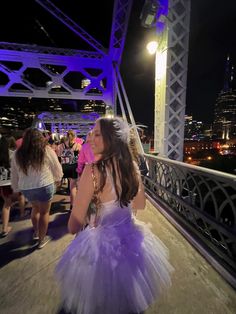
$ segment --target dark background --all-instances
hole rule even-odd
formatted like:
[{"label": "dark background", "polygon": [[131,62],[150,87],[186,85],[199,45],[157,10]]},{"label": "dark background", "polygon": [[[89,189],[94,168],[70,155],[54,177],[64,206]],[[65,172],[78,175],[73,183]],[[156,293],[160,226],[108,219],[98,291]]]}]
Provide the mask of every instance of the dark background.
[{"label": "dark background", "polygon": [[[191,0],[191,7],[188,73],[186,113],[193,114],[194,118],[209,122],[213,121],[213,112],[216,99],[223,86],[225,63],[227,55],[229,53],[234,65],[236,61],[236,0],[227,0],[223,2],[219,0]],[[0,20],[0,41],[34,44],[64,48],[88,49],[87,45],[76,35],[33,0],[26,0],[22,1],[8,1],[1,4],[2,16]],[[154,115],[154,57],[149,55],[146,50],[146,42],[148,35],[148,30],[141,27],[139,16],[141,12],[144,1],[134,1],[121,65],[121,71],[127,93],[136,121],[146,124],[152,128]],[[109,43],[112,19],[113,1],[96,1],[54,0],[53,2],[66,14],[106,47],[108,47]]]}]

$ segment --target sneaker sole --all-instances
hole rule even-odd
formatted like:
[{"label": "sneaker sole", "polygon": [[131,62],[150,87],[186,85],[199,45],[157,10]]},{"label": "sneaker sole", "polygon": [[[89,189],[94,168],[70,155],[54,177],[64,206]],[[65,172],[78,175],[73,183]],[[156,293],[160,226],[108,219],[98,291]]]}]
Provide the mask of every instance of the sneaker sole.
[{"label": "sneaker sole", "polygon": [[38,249],[41,249],[48,244],[49,241],[50,243],[51,239],[52,238],[49,239],[43,243],[41,245],[39,242]]}]

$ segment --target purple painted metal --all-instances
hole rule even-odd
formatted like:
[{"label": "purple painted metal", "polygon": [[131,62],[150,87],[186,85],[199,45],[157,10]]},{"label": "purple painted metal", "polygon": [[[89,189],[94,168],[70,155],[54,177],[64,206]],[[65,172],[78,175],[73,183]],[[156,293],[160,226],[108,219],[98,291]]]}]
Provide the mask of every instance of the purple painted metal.
[{"label": "purple painted metal", "polygon": [[[116,97],[117,93],[114,81],[115,74],[113,65],[116,64],[118,69],[120,63],[123,50],[132,3],[132,0],[115,0],[114,4],[112,28],[109,49],[109,53],[107,53],[104,47],[71,19],[67,16],[51,2],[48,0],[34,0],[58,19],[71,30],[83,39],[94,51],[78,51],[70,49],[61,49],[55,48],[5,43],[0,43],[1,56],[0,59],[0,70],[5,77],[5,83],[0,86],[0,96],[24,97],[53,98],[99,100],[103,101],[116,112]],[[19,68],[13,70],[4,65],[15,62],[19,63]],[[87,79],[90,83],[85,87],[81,87],[80,83],[82,79]],[[54,68],[58,68],[63,69],[60,71],[50,71]],[[37,77],[36,82],[32,77]]]},{"label": "purple painted metal", "polygon": [[50,1],[48,0],[34,0],[43,7],[49,12],[53,15],[69,28],[71,30],[78,35],[91,46],[97,50],[97,51],[103,55],[106,55],[106,51],[104,47],[81,27],[65,14]]},{"label": "purple painted metal", "polygon": [[114,5],[113,14],[113,19],[111,35],[110,39],[109,54],[111,58],[114,63],[120,64],[126,36],[129,18],[133,1],[134,0],[116,0]]}]

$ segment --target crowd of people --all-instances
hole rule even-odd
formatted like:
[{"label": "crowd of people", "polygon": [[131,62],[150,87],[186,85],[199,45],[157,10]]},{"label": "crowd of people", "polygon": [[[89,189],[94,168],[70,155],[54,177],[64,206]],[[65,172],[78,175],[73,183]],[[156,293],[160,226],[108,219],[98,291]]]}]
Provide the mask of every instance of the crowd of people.
[{"label": "crowd of people", "polygon": [[11,229],[9,225],[10,208],[15,198],[27,200],[31,204],[32,238],[36,242],[39,249],[43,248],[50,240],[48,233],[49,214],[54,193],[64,179],[69,180],[70,200],[71,208],[68,224],[68,231],[76,236],[62,255],[56,269],[56,279],[60,287],[64,313],[91,314],[118,314],[141,313],[157,300],[163,290],[171,286],[171,273],[173,269],[168,260],[168,250],[164,245],[149,229],[145,224],[139,222],[135,216],[136,212],[145,208],[146,202],[144,187],[142,183],[142,175],[147,175],[148,169],[142,156],[138,151],[133,135],[127,123],[117,116],[116,118],[99,118],[83,144],[77,140],[74,131],[70,130],[62,143],[56,145],[50,137],[37,129],[30,128],[25,131],[18,147],[12,145],[9,138],[1,137],[0,142],[0,151],[4,150],[4,156],[0,155],[0,166],[11,172],[11,185],[0,187],[1,195],[4,201],[2,212],[2,236],[7,236]]}]

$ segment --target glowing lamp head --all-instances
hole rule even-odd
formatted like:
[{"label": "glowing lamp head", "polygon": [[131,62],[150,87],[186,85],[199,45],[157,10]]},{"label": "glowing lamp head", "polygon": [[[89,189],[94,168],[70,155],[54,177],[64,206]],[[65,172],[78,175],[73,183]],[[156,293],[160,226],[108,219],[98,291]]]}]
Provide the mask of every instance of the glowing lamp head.
[{"label": "glowing lamp head", "polygon": [[152,41],[148,43],[146,47],[149,53],[151,54],[155,54],[157,50],[158,47],[158,43],[156,41]]}]

